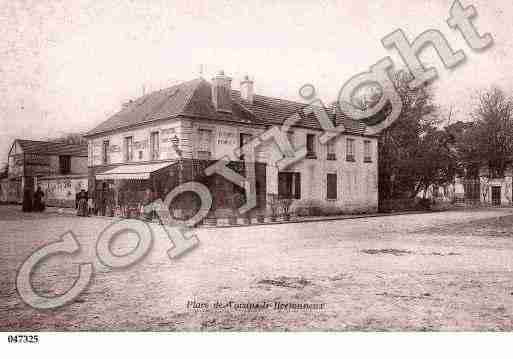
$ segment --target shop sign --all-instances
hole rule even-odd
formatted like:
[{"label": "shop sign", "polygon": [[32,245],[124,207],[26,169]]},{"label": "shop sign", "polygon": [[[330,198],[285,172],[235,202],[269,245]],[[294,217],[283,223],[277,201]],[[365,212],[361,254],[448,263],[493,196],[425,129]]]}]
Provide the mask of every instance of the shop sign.
[{"label": "shop sign", "polygon": [[49,156],[42,155],[36,154],[26,154],[25,157],[25,163],[26,165],[45,166],[50,166],[50,160]]},{"label": "shop sign", "polygon": [[237,136],[236,132],[226,131],[221,130],[220,132],[219,130],[217,144],[222,145],[236,145],[236,142]]}]

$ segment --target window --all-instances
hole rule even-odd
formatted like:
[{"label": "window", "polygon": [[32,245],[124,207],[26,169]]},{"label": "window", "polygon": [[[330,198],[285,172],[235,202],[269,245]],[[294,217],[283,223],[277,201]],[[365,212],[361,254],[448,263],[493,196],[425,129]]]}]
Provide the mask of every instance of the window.
[{"label": "window", "polygon": [[159,158],[159,132],[152,132],[150,135],[150,156],[151,160],[158,160]]},{"label": "window", "polygon": [[132,161],[133,159],[133,137],[130,136],[125,138],[125,161]]},{"label": "window", "polygon": [[211,152],[212,136],[212,130],[200,129],[198,131],[198,159],[210,159],[212,154]]},{"label": "window", "polygon": [[309,158],[318,158],[316,157],[315,148],[315,135],[313,134],[307,134],[306,141],[307,152],[306,157]]},{"label": "window", "polygon": [[332,173],[328,173],[327,176],[327,197],[325,197],[329,200],[336,200],[337,198],[337,174]]},{"label": "window", "polygon": [[489,177],[494,179],[499,178],[503,178],[504,176],[504,166],[500,166],[502,165],[499,163],[489,163]]},{"label": "window", "polygon": [[370,163],[371,161],[372,163],[371,146],[371,141],[369,140],[365,140],[364,143],[364,162]]},{"label": "window", "polygon": [[355,153],[354,149],[355,145],[355,140],[350,138],[346,139],[346,161],[353,162],[355,161],[355,157],[354,153]]},{"label": "window", "polygon": [[300,172],[278,172],[278,195],[280,198],[291,199],[300,199],[301,195],[301,189]]},{"label": "window", "polygon": [[102,146],[102,163],[105,164],[109,163],[109,142],[108,140],[104,140]]},{"label": "window", "polygon": [[[251,134],[244,133],[240,133],[239,142],[241,150],[242,152],[242,147],[246,144],[250,142],[252,137]],[[244,153],[243,155],[241,151],[240,160],[243,161],[244,161]]]},{"label": "window", "polygon": [[327,160],[336,160],[335,142],[336,141],[332,140],[327,143]]},{"label": "window", "polygon": [[69,174],[71,171],[71,157],[67,155],[63,155],[65,156],[59,156],[59,160],[60,174]]}]

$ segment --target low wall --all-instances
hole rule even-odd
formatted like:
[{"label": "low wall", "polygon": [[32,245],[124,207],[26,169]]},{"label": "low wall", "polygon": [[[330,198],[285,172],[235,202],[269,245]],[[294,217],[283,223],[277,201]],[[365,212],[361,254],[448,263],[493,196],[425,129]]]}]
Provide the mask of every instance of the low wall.
[{"label": "low wall", "polygon": [[46,206],[65,207],[75,208],[75,196],[83,187],[87,192],[88,186],[87,175],[73,175],[71,176],[52,176],[39,178],[37,184],[45,194],[44,198]]},{"label": "low wall", "polygon": [[21,203],[21,181],[17,181],[6,179],[2,179],[0,182],[0,203]]}]

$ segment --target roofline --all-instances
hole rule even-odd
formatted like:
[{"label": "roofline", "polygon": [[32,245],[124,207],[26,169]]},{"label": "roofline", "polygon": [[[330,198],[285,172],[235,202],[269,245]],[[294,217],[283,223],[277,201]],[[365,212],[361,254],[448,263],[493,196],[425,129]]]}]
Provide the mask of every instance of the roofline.
[{"label": "roofline", "polygon": [[[346,135],[363,137],[374,138],[379,138],[379,135],[377,135],[361,134],[345,130],[340,132],[340,134]],[[289,128],[299,128],[308,130],[323,131],[322,127],[311,127],[298,125],[294,125]],[[267,127],[278,126],[282,126],[279,124],[270,123],[266,124]]]},{"label": "roofline", "polygon": [[24,154],[32,154],[47,155],[62,156],[79,157],[88,157],[88,155],[77,155],[61,153],[47,152],[24,152]]},{"label": "roofline", "polygon": [[174,115],[168,117],[148,120],[140,123],[119,127],[116,128],[103,131],[100,131],[92,133],[87,133],[82,137],[86,138],[90,138],[95,137],[99,135],[103,135],[121,130],[131,129],[134,128],[141,127],[145,126],[154,122],[164,121],[167,120],[171,120],[179,118],[182,115]]},{"label": "roofline", "polygon": [[11,152],[15,144],[19,139],[14,139],[13,143],[12,143],[10,148],[8,152],[8,157],[13,156],[12,154],[11,156]]},{"label": "roofline", "polygon": [[251,126],[265,127],[267,125],[264,123],[246,123],[237,121],[223,120],[218,119],[204,116],[200,116],[187,114],[182,114],[184,115],[180,115],[180,117],[185,119],[200,120],[206,120],[224,123],[234,123],[232,124]]},{"label": "roofline", "polygon": [[[76,144],[70,144],[63,142],[56,142],[36,140],[24,139],[17,138],[15,139],[14,139],[12,144],[8,152],[8,158],[16,155],[10,154],[16,142],[21,141],[29,141],[41,143],[52,144],[58,144],[76,146],[83,146],[85,149],[87,146],[87,144],[78,145]],[[20,145],[20,146],[23,152],[22,154],[30,154],[49,155],[62,156],[67,155],[73,157],[88,157],[88,154],[81,155],[67,154],[51,152],[41,152],[39,151],[35,152],[28,150],[27,150]]]},{"label": "roofline", "polygon": [[[85,138],[91,138],[102,135],[106,135],[121,130],[127,130],[136,128],[146,126],[155,122],[170,120],[186,119],[191,120],[206,120],[224,123],[230,123],[240,125],[264,127],[278,126],[282,126],[283,124],[267,121],[260,123],[245,123],[236,121],[222,120],[206,116],[200,116],[189,114],[180,114],[169,117],[150,120],[140,123],[121,127],[109,130],[84,135]],[[380,135],[372,135],[355,133],[350,131],[345,130],[340,133],[347,135],[372,138],[378,138]],[[322,131],[322,127],[313,127],[297,125],[294,125],[290,128],[300,128],[310,130]]]}]

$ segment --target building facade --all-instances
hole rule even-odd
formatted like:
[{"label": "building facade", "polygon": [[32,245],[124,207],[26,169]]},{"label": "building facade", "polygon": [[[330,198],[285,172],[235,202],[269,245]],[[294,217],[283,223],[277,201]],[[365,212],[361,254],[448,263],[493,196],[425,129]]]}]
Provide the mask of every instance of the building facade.
[{"label": "building facade", "polygon": [[[246,78],[241,83],[240,91],[233,91],[230,78],[221,73],[210,82],[197,79],[155,92],[124,104],[122,110],[86,134],[88,146],[89,188],[95,191],[112,190],[110,196],[111,206],[118,207],[129,197],[132,202],[129,206],[138,206],[148,191],[159,197],[181,184],[192,180],[205,184],[212,194],[214,215],[239,208],[246,195],[244,189],[219,174],[207,176],[203,170],[218,160],[224,161],[232,169],[244,176],[254,176],[257,210],[264,211],[269,208],[269,198],[291,199],[295,208],[316,206],[333,212],[376,211],[378,199],[377,188],[377,137],[364,136],[364,126],[337,114],[330,108],[322,108],[334,125],[343,123],[345,131],[325,145],[318,140],[323,133],[316,115],[307,110],[305,104],[254,94],[253,82]],[[261,140],[253,152],[235,153],[241,146],[260,136],[274,126],[280,128],[284,121],[294,115],[299,116],[295,124],[288,129],[285,135],[294,149],[306,147],[307,157],[279,171],[276,162],[284,157],[283,152],[275,139]],[[247,170],[250,165],[255,168],[255,172]]]},{"label": "building facade", "polygon": [[87,145],[80,145],[52,142],[16,139],[13,143],[8,154],[8,168],[7,177],[0,181],[0,201],[11,203],[22,203],[24,190],[34,191],[39,185],[45,193],[45,203],[50,206],[74,207],[76,192],[83,188],[87,190]]},{"label": "building facade", "polygon": [[479,169],[474,176],[464,177],[459,176],[455,177],[454,182],[443,186],[431,186],[424,197],[440,201],[444,201],[472,205],[513,206],[513,168],[510,166],[506,166],[505,170],[501,173],[490,171],[489,166],[483,165]]}]

